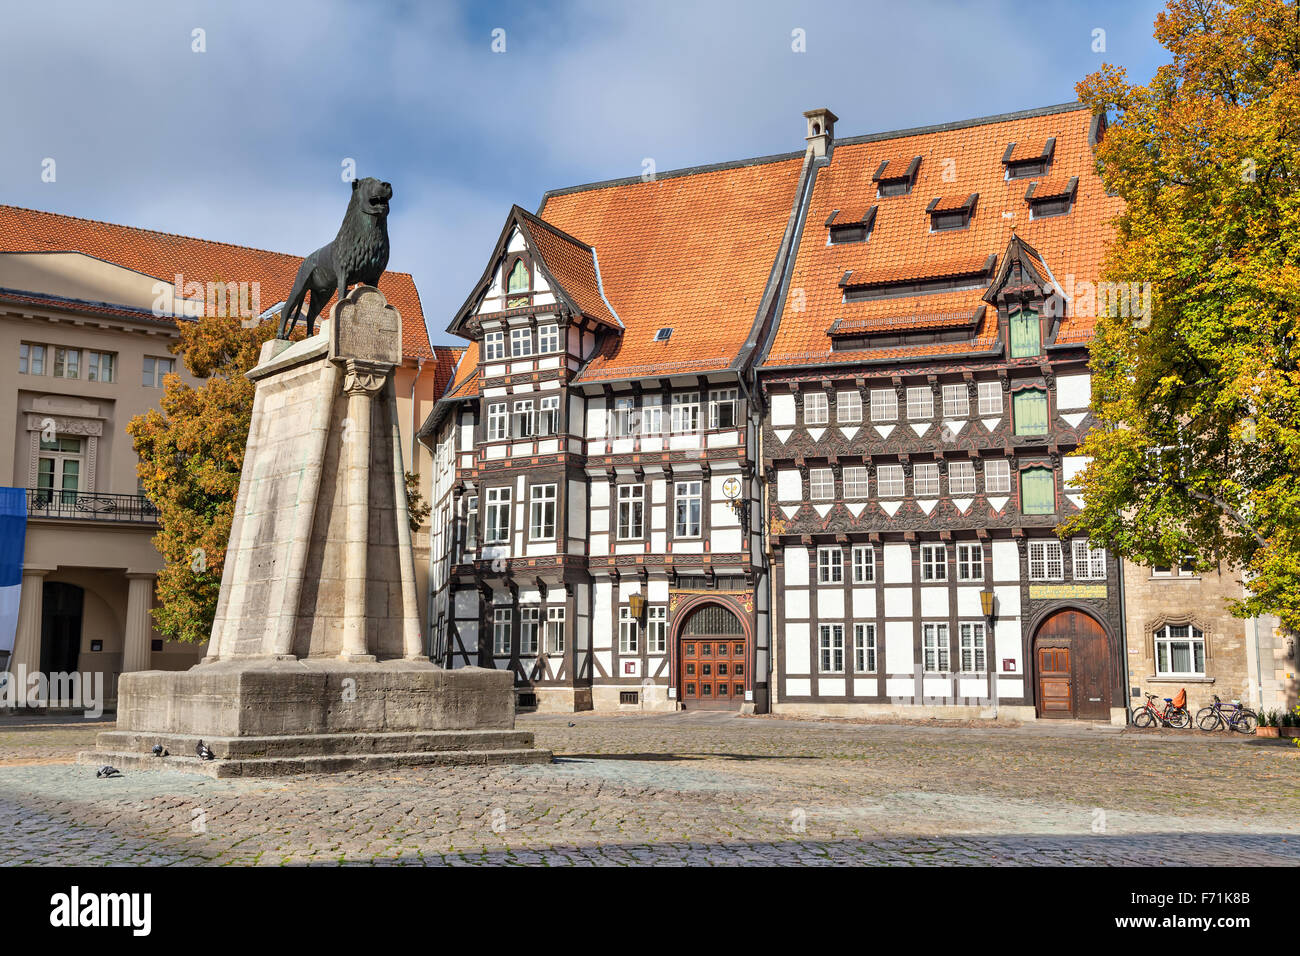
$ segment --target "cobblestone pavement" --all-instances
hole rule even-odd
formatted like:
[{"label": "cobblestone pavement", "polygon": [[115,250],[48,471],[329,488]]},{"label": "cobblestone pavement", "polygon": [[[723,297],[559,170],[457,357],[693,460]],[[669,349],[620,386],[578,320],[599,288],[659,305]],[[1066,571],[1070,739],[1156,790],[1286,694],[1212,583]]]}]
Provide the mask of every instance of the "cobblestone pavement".
[{"label": "cobblestone pavement", "polygon": [[524,716],[519,723],[558,756],[552,765],[410,770],[258,780],[215,780],[168,771],[136,771],[105,781],[70,761],[107,725],[70,721],[0,721],[0,829],[22,837],[0,844],[0,864],[646,865],[741,864],[1025,865],[1300,864],[1300,749],[1252,738],[1119,734],[1075,726],[975,729],[784,720],[715,714],[623,715]]}]

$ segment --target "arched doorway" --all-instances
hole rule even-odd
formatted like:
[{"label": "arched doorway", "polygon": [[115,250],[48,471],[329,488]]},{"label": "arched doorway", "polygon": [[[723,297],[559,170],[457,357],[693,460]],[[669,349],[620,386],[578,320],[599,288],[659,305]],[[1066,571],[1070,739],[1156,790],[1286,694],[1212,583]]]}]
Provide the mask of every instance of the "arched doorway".
[{"label": "arched doorway", "polygon": [[1046,718],[1110,719],[1111,688],[1109,643],[1105,630],[1097,620],[1081,611],[1067,609],[1054,612],[1041,623],[1035,635],[1034,652],[1037,715]]},{"label": "arched doorway", "polygon": [[79,586],[62,582],[46,582],[43,586],[40,667],[45,674],[71,673],[77,670],[82,634],[82,619],[84,600],[84,590]]},{"label": "arched doorway", "polygon": [[748,664],[748,643],[743,623],[732,610],[718,603],[704,603],[690,610],[679,630],[679,649],[681,701],[685,709],[739,709],[744,701]]}]

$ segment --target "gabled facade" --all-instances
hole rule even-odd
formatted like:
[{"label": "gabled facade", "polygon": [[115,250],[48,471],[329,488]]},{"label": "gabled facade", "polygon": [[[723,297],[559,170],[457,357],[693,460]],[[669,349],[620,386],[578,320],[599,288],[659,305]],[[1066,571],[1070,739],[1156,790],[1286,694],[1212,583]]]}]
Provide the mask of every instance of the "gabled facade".
[{"label": "gabled facade", "polygon": [[[1083,503],[1070,484],[1084,462],[1074,453],[1091,424],[1087,344],[1093,314],[1057,291],[1096,281],[1118,200],[1104,194],[1091,149],[1104,128],[1076,105],[835,143],[817,169],[791,280],[799,298],[787,300],[757,373],[766,408],[763,440],[775,589],[784,596],[774,619],[778,638],[773,690],[774,710],[848,713],[927,712],[964,716],[1073,717],[1123,721],[1127,695],[1118,561],[1080,541],[1061,542],[1052,530]],[[868,228],[845,229],[846,218]]]}]

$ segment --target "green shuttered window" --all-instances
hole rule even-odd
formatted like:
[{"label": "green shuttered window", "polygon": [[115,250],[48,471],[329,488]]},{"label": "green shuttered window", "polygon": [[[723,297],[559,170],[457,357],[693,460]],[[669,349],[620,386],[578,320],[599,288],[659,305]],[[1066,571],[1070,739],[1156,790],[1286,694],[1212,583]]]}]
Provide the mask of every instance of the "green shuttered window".
[{"label": "green shuttered window", "polygon": [[1029,357],[1042,355],[1041,338],[1041,327],[1039,316],[1034,312],[1027,310],[1016,310],[1009,313],[1009,325],[1010,353],[1012,358]]},{"label": "green shuttered window", "polygon": [[1054,480],[1052,471],[1046,468],[1028,468],[1020,473],[1021,495],[1021,511],[1025,514],[1050,514],[1055,512]]},{"label": "green shuttered window", "polygon": [[1015,435],[1039,435],[1048,433],[1048,405],[1046,392],[1038,389],[1027,389],[1016,394],[1013,399],[1014,431]]}]

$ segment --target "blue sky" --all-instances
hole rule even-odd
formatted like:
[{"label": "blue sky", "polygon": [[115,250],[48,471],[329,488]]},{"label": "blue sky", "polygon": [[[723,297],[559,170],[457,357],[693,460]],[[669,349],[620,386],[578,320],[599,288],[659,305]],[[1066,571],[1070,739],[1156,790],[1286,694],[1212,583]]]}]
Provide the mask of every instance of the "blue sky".
[{"label": "blue sky", "polygon": [[[342,163],[393,183],[391,268],[414,274],[434,341],[454,341],[442,331],[480,273],[512,202],[535,210],[545,189],[639,174],[647,157],[659,171],[803,148],[803,109],[827,105],[839,115],[839,135],[884,131],[1072,101],[1075,81],[1109,61],[1144,83],[1167,57],[1150,36],[1159,2],[774,2],[576,0],[546,3],[156,2],[45,2],[8,6],[0,42],[1,202],[304,255],[333,238],[348,198]],[[45,158],[55,159],[56,181],[41,181]],[[493,52],[493,30],[504,30],[505,52]],[[206,52],[194,52],[194,30],[203,30]],[[1094,52],[1096,30],[1104,30],[1105,52]],[[803,31],[805,51],[793,50],[795,30]]]}]

